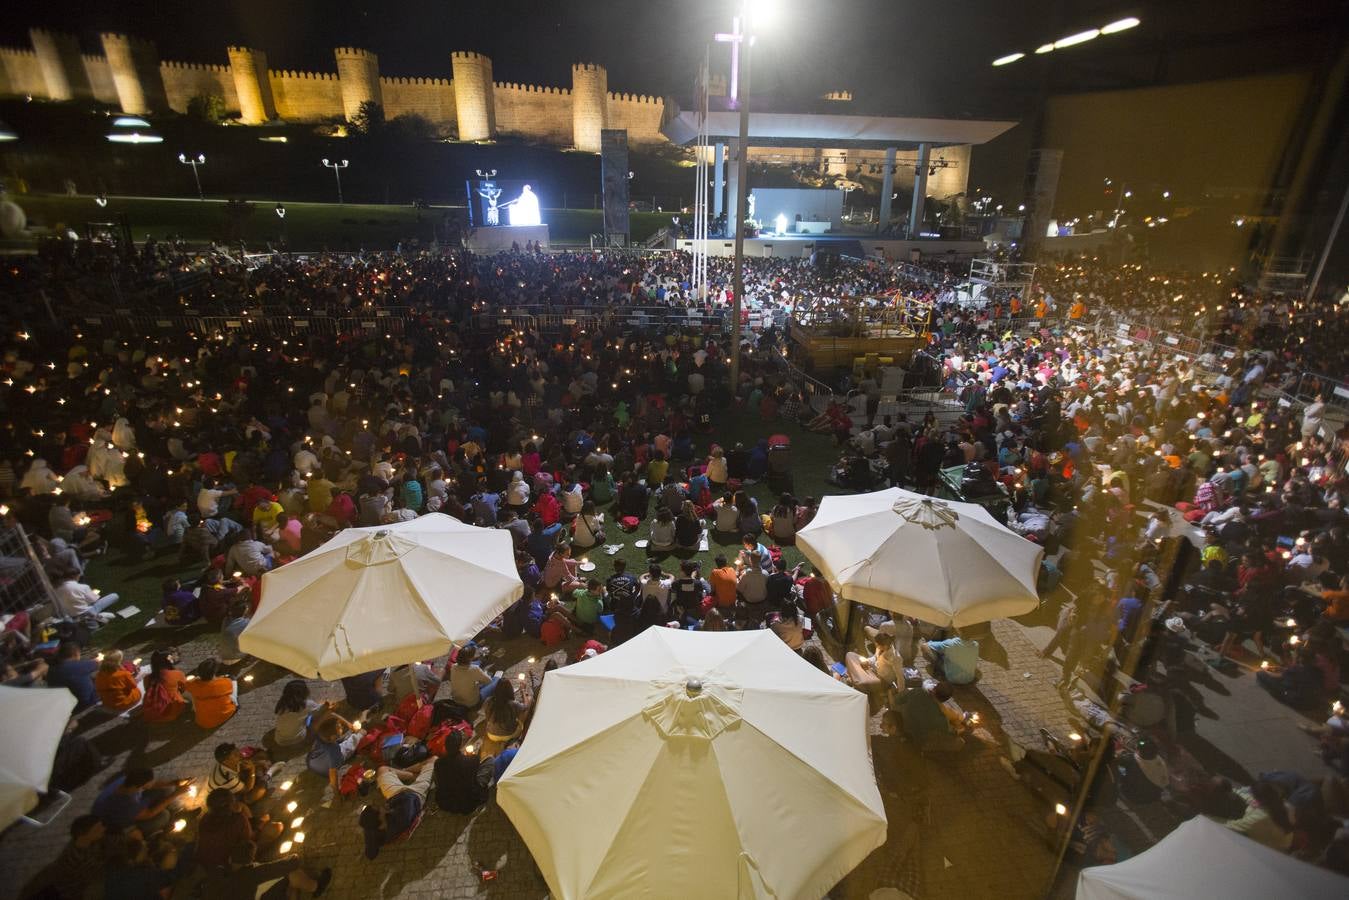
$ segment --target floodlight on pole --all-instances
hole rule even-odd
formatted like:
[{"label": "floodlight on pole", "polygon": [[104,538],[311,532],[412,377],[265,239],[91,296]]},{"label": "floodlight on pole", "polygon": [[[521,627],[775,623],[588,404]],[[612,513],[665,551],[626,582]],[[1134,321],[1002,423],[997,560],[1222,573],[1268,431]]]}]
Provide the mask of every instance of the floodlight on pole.
[{"label": "floodlight on pole", "polygon": [[1101,29],[1094,28],[1071,35],[1055,41],[1053,45],[1055,49],[1060,49],[1081,44],[1094,39],[1101,34]]},{"label": "floodlight on pole", "polygon": [[198,193],[199,200],[204,200],[204,195],[198,171],[198,167],[205,164],[206,159],[203,153],[199,153],[194,156],[189,156],[181,151],[178,156],[178,161],[182,164],[191,166]]},{"label": "floodlight on pole", "polygon": [[322,160],[322,165],[333,170],[336,178],[339,205],[344,205],[340,176],[340,171],[349,166],[349,160],[331,161],[326,158]]}]

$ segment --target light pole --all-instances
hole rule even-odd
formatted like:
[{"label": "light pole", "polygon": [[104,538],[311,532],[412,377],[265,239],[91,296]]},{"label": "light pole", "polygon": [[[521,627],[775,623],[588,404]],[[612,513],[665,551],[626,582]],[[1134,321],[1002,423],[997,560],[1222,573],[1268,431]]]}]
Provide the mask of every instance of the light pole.
[{"label": "light pole", "polygon": [[181,151],[178,157],[178,161],[182,164],[191,166],[199,196],[199,200],[204,200],[204,196],[198,170],[198,167],[205,164],[206,159],[203,153],[199,153],[194,156],[189,156]]},{"label": "light pole", "polygon": [[322,160],[322,165],[333,170],[336,178],[339,205],[344,205],[340,176],[340,171],[349,166],[349,160],[331,161],[326,158]]},{"label": "light pole", "polygon": [[733,19],[733,32],[714,35],[716,40],[731,43],[731,78],[730,99],[739,111],[737,175],[737,197],[735,202],[733,292],[731,317],[732,321],[732,336],[729,360],[730,393],[735,397],[740,371],[740,325],[744,279],[744,228],[748,199],[748,147],[749,121],[750,57],[753,40],[749,34],[750,14],[755,5],[753,0],[744,0],[740,17]]}]

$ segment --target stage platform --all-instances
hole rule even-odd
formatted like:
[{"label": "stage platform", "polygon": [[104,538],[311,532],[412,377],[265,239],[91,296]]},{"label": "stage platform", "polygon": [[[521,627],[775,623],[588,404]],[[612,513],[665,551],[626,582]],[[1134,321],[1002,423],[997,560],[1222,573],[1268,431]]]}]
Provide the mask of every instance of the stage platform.
[{"label": "stage platform", "polygon": [[518,244],[522,249],[527,242],[539,242],[545,249],[549,248],[549,227],[545,224],[539,225],[508,225],[479,227],[466,238],[466,245],[470,251],[490,253],[512,249],[513,244]]},{"label": "stage platform", "polygon": [[[882,239],[874,236],[841,234],[817,235],[786,234],[782,235],[764,235],[745,239],[745,255],[756,257],[807,258],[818,249],[860,258],[875,257],[896,261],[912,261],[918,258],[934,258],[952,254],[962,257],[986,252],[984,241],[929,240],[902,240]],[[713,238],[702,242],[709,256],[734,256],[734,239]],[[674,248],[693,253],[695,243],[693,239],[677,239]]]}]

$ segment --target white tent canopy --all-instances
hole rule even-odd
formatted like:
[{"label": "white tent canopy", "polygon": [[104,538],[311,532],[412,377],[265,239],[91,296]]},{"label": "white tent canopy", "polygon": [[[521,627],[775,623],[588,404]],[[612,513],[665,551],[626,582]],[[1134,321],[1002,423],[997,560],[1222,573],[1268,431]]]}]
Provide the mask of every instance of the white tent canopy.
[{"label": "white tent canopy", "polygon": [[437,512],[398,525],[344,529],[319,548],[263,576],[261,604],[240,637],[241,650],[308,677],[333,679],[445,654],[453,643],[470,639],[523,593],[514,560],[513,543],[509,531],[474,527]]},{"label": "white tent canopy", "polygon": [[498,788],[498,801],[530,848],[555,898],[720,896],[819,898],[886,839],[886,819],[866,744],[867,698],[820,672],[791,651],[770,631],[711,633],[652,627],[633,640],[591,659],[546,674],[531,730]]},{"label": "white tent canopy", "polygon": [[1349,897],[1349,878],[1280,853],[1200,815],[1187,821],[1154,846],[1135,857],[1113,865],[1085,868],[1078,877],[1076,900],[1192,900],[1209,896],[1229,900],[1271,900],[1275,898],[1301,898],[1311,900]]},{"label": "white tent canopy", "polygon": [[1043,549],[1000,524],[978,504],[940,500],[896,488],[866,494],[825,496],[814,519],[797,534],[797,544],[842,598],[893,611],[937,625],[958,627],[1031,612],[1039,605],[1036,585]]},{"label": "white tent canopy", "polygon": [[57,748],[76,703],[74,695],[64,688],[16,688],[0,686],[0,720],[8,726],[0,730],[0,829],[5,828],[37,806],[39,794],[47,791]]}]

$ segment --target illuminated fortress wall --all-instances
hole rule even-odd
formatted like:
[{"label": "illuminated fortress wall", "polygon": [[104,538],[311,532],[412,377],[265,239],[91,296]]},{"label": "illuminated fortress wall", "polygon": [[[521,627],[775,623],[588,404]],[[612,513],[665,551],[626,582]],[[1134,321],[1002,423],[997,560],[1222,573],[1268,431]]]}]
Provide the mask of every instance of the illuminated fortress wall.
[{"label": "illuminated fortress wall", "polygon": [[131,113],[150,114],[168,109],[183,114],[194,96],[220,96],[228,113],[251,125],[276,120],[295,122],[340,122],[350,120],[364,101],[380,102],[388,119],[413,113],[463,140],[490,140],[499,135],[517,136],[557,146],[598,152],[601,128],[626,128],[633,145],[665,143],[660,129],[666,105],[662,98],[609,91],[605,68],[591,64],[574,66],[572,87],[532,85],[494,81],[491,59],[479,53],[455,52],[450,58],[451,77],[389,77],[381,74],[376,54],[354,46],[334,49],[335,73],[268,69],[268,55],[260,48],[229,47],[216,65],[160,60],[154,44],[122,34],[101,34],[97,53],[83,53],[75,35],[31,29],[29,48],[0,47],[0,94],[57,100],[92,99]]}]

